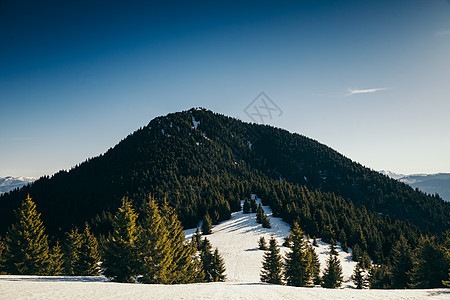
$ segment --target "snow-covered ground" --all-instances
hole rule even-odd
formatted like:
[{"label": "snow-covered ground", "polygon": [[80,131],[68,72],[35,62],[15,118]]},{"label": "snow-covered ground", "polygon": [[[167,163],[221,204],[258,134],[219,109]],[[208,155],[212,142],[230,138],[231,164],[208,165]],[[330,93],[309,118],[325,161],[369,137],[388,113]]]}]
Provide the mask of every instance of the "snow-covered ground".
[{"label": "snow-covered ground", "polygon": [[[264,236],[267,243],[272,235],[276,238],[283,256],[289,249],[282,246],[285,237],[289,235],[290,230],[290,226],[279,218],[272,217],[272,212],[269,206],[263,206],[264,212],[268,215],[272,228],[266,229],[256,222],[256,213],[243,214],[242,211],[233,213],[231,219],[223,222],[213,227],[213,233],[207,236],[214,248],[217,247],[224,259],[226,268],[227,281],[256,283],[260,281],[259,274],[261,270],[264,251],[258,249],[258,243],[260,236]],[[350,277],[356,264],[351,258],[351,250],[347,254],[338,245],[337,249],[343,270],[344,280],[343,286],[353,286]],[[326,261],[329,255],[329,244],[323,242],[317,238],[318,247],[314,247],[320,261],[322,271],[325,267]],[[185,230],[186,237],[190,238],[195,229]],[[262,201],[257,197],[257,205]],[[312,244],[312,237],[309,242]]]},{"label": "snow-covered ground", "polygon": [[[0,276],[0,299],[159,299],[300,299],[426,299],[450,299],[450,289],[410,290],[359,290],[352,288],[349,278],[353,271],[355,263],[351,261],[351,254],[338,249],[344,275],[343,289],[325,289],[320,287],[308,288],[301,288],[267,284],[259,282],[259,273],[261,269],[264,251],[258,250],[258,241],[260,236],[264,236],[267,242],[272,234],[277,240],[280,246],[290,230],[289,226],[279,218],[274,218],[269,207],[263,206],[264,210],[270,219],[272,228],[264,229],[261,225],[256,223],[256,213],[244,214],[240,212],[233,213],[231,219],[223,222],[213,227],[213,233],[207,236],[213,246],[218,248],[225,261],[227,281],[220,283],[209,283],[182,285],[161,285],[125,284],[108,282],[105,277],[68,277],[62,276],[50,277],[7,275]],[[319,246],[315,248],[320,260],[323,269],[329,253],[329,245],[317,239]],[[191,237],[195,229],[185,230],[187,238]],[[281,247],[281,251],[283,255],[288,249]]]}]

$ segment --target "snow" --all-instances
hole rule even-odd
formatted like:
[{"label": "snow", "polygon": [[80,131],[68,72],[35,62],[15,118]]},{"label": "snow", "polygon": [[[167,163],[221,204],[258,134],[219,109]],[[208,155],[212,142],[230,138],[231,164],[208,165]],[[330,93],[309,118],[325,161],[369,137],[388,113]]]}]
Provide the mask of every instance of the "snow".
[{"label": "snow", "polygon": [[197,128],[200,123],[200,121],[196,121],[194,116],[192,115],[193,128],[197,129]]},{"label": "snow", "polygon": [[[266,229],[256,222],[256,213],[243,214],[242,211],[233,213],[230,219],[212,227],[212,235],[205,236],[210,240],[213,248],[218,248],[224,259],[226,270],[227,281],[238,282],[256,283],[260,281],[259,274],[261,270],[264,251],[258,249],[258,241],[261,235],[268,241],[272,235],[276,238],[282,255],[284,255],[289,249],[283,246],[284,238],[289,235],[290,230],[290,226],[279,218],[273,217],[272,212],[269,206],[263,206],[264,211],[269,217],[271,224],[271,229]],[[352,261],[351,250],[350,248],[349,253],[343,252],[338,243],[337,249],[343,270],[344,282],[342,287],[353,287],[350,277],[357,262]],[[320,261],[322,272],[325,267],[329,254],[329,245],[317,238],[318,247],[314,247]],[[185,230],[186,238],[190,238],[196,229]],[[256,198],[257,205],[262,199]],[[312,237],[308,243],[312,244]]]},{"label": "snow", "polygon": [[252,143],[249,141],[247,141],[250,151],[252,148]]},{"label": "snow", "polygon": [[101,277],[45,277],[33,276],[1,275],[0,280],[0,299],[156,299],[160,300],[167,299],[259,299],[264,300],[269,299],[273,300],[280,299],[322,299],[326,300],[335,299],[365,299],[369,300],[374,299],[448,299],[450,295],[450,289],[416,290],[367,290],[345,289],[301,288],[259,283],[241,283],[233,282],[174,285],[126,284],[107,282]]},{"label": "snow", "polygon": [[[359,290],[352,288],[349,278],[356,263],[351,261],[351,254],[345,253],[338,246],[339,257],[343,266],[344,280],[343,289],[325,289],[320,287],[308,288],[302,288],[267,284],[259,282],[259,274],[262,264],[262,259],[264,251],[258,250],[258,241],[260,236],[264,236],[268,242],[271,235],[277,238],[283,256],[288,249],[281,245],[290,230],[290,226],[278,218],[273,217],[271,209],[267,206],[262,206],[265,212],[269,217],[273,228],[267,229],[256,223],[256,213],[244,214],[240,212],[233,213],[231,219],[223,222],[213,227],[213,233],[207,236],[214,248],[218,247],[225,261],[227,281],[219,283],[207,283],[180,285],[124,284],[110,282],[103,276],[92,277],[86,276],[53,276],[0,275],[0,299],[157,299],[288,299],[386,299],[450,299],[450,289],[406,290]],[[329,254],[329,245],[317,239],[318,245],[315,249],[323,269]],[[196,229],[185,230],[186,238],[191,238]],[[259,204],[261,200],[252,195]]]},{"label": "snow", "polygon": [[0,177],[0,195],[4,193],[8,192],[16,188],[19,188],[35,181],[39,178],[35,177],[25,177],[21,176],[19,177],[7,176],[5,177]]}]

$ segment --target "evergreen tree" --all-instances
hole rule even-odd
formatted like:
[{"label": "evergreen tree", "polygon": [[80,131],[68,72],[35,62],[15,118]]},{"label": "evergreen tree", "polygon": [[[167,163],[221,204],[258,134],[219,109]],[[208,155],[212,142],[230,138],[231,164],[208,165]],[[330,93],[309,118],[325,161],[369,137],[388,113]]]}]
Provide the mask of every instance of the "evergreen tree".
[{"label": "evergreen tree", "polygon": [[351,277],[351,278],[357,289],[363,289],[368,287],[369,283],[369,281],[366,273],[360,262],[358,262],[354,269],[353,273]]},{"label": "evergreen tree", "polygon": [[50,259],[48,240],[43,223],[40,219],[40,214],[37,212],[35,204],[29,196],[23,202],[21,206],[16,212],[17,223],[11,226],[6,235],[5,248],[3,255],[3,264],[4,272],[11,274],[38,275],[46,275],[49,273]]},{"label": "evergreen tree", "polygon": [[49,275],[53,276],[64,275],[64,259],[63,254],[58,241],[52,248],[50,254],[50,258]]},{"label": "evergreen tree", "polygon": [[310,246],[308,246],[311,257],[311,269],[312,277],[314,285],[319,285],[321,284],[320,267],[320,263],[319,258],[316,252],[315,251],[314,247]]},{"label": "evergreen tree", "polygon": [[263,228],[271,228],[271,225],[270,220],[266,214],[264,214],[262,219],[262,223],[261,221]]},{"label": "evergreen tree", "polygon": [[443,283],[448,277],[449,263],[445,258],[445,253],[441,247],[437,244],[434,238],[424,237],[420,241],[418,246],[415,251],[413,262],[412,275],[412,282],[411,287],[416,288],[433,288],[444,287]]},{"label": "evergreen tree", "polygon": [[245,214],[249,214],[251,210],[250,201],[249,203],[248,199],[246,199],[244,200],[243,209],[243,213]]},{"label": "evergreen tree", "polygon": [[334,242],[330,246],[330,254],[328,259],[326,265],[322,279],[322,286],[326,288],[337,288],[341,286],[343,278],[342,273],[342,269],[341,264],[334,246]]},{"label": "evergreen tree", "polygon": [[267,252],[265,252],[263,259],[263,269],[260,276],[261,281],[274,284],[283,284],[282,279],[282,258],[276,241],[273,235],[269,241],[269,248]]},{"label": "evergreen tree", "polygon": [[413,266],[411,250],[405,238],[402,235],[394,246],[392,250],[391,258],[391,262],[392,270],[391,268],[392,280],[392,288],[400,289],[401,288],[408,288],[411,284],[411,271]]},{"label": "evergreen tree", "polygon": [[95,236],[91,232],[89,227],[86,223],[85,229],[82,235],[82,241],[80,249],[78,265],[77,267],[78,271],[78,275],[87,276],[95,276],[99,275],[99,268],[98,264],[100,261],[100,253],[98,247],[98,242]]},{"label": "evergreen tree", "polygon": [[224,273],[225,271],[225,267],[223,259],[219,253],[218,249],[216,248],[212,256],[210,271],[210,275],[212,279],[213,282],[221,282],[225,281],[225,277]]},{"label": "evergreen tree", "polygon": [[5,245],[3,241],[3,239],[0,235],[0,275],[6,275],[6,271],[5,273],[4,270],[3,263],[4,265],[3,254],[5,249]]},{"label": "evergreen tree", "polygon": [[369,285],[371,289],[386,289],[390,287],[391,286],[390,275],[390,271],[388,266],[384,265],[374,265],[370,268],[369,273]]},{"label": "evergreen tree", "polygon": [[259,248],[259,250],[267,250],[267,246],[266,241],[264,237],[265,236],[261,236],[258,242]]},{"label": "evergreen tree", "polygon": [[261,204],[260,202],[256,211],[256,219],[257,223],[262,223],[263,221],[264,215],[264,211]]},{"label": "evergreen tree", "polygon": [[212,222],[210,217],[208,213],[209,212],[207,212],[204,217],[202,224],[202,234],[204,235],[208,235],[212,233]]},{"label": "evergreen tree", "polygon": [[167,225],[164,219],[161,215],[158,206],[153,198],[150,197],[149,201],[145,202],[142,211],[143,211],[142,228],[137,240],[138,252],[138,258],[139,272],[142,276],[137,279],[142,283],[168,283],[170,280],[169,268],[173,262],[174,254],[169,241],[170,232],[168,230]]},{"label": "evergreen tree", "polygon": [[317,240],[315,236],[313,236],[313,241],[312,245],[316,247],[318,247],[318,245]]},{"label": "evergreen tree", "polygon": [[104,246],[102,267],[104,275],[113,281],[133,283],[134,281],[133,277],[138,275],[136,240],[138,236],[138,227],[136,223],[137,221],[138,215],[134,210],[130,201],[126,198],[122,199],[122,204],[112,221],[113,230],[111,235],[107,240]]},{"label": "evergreen tree", "polygon": [[212,255],[211,251],[212,247],[208,239],[204,238],[201,244],[200,255],[201,260],[203,268],[204,275],[205,277],[205,281],[210,282],[214,281],[213,280],[211,273],[212,273],[211,269],[212,259]]},{"label": "evergreen tree", "polygon": [[303,232],[299,227],[298,223],[294,223],[294,227],[290,233],[290,238],[289,236],[290,243],[289,247],[291,251],[286,254],[285,265],[285,270],[284,275],[287,285],[298,286],[307,286],[311,285],[312,270],[311,269],[311,255],[308,249],[306,241],[305,242]]},{"label": "evergreen tree", "polygon": [[64,262],[64,273],[69,276],[80,275],[80,271],[78,267],[80,260],[80,254],[83,241],[83,236],[79,233],[78,228],[74,227],[70,231],[66,233],[66,237],[65,242],[63,246]]},{"label": "evergreen tree", "polygon": [[198,226],[197,225],[196,232],[193,234],[192,241],[197,249],[201,249],[200,248],[202,237],[202,235],[200,231]]},{"label": "evergreen tree", "polygon": [[258,212],[257,211],[257,204],[255,198],[251,198],[250,203],[251,212],[254,213]]}]

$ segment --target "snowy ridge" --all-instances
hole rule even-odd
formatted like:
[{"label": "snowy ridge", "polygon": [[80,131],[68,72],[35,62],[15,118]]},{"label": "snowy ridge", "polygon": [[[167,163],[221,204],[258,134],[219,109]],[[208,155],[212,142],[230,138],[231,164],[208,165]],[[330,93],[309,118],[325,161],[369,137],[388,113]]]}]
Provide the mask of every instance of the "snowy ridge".
[{"label": "snowy ridge", "polygon": [[39,178],[33,177],[24,177],[20,176],[20,177],[7,176],[5,177],[0,177],[0,195],[4,193],[8,192],[16,188],[19,188],[33,182],[37,180]]},{"label": "snowy ridge", "polygon": [[[264,228],[256,222],[256,213],[244,214],[242,211],[233,213],[230,219],[213,226],[212,234],[207,236],[214,248],[218,248],[225,262],[227,281],[236,282],[255,283],[260,282],[259,274],[261,270],[264,251],[258,249],[258,241],[260,236],[264,236],[267,242],[273,234],[280,247],[280,252],[284,256],[289,249],[283,246],[284,238],[289,235],[290,230],[290,226],[279,218],[273,217],[272,212],[269,206],[263,206],[264,211],[268,215],[272,227],[269,229]],[[356,262],[352,261],[351,248],[347,254],[338,246],[337,248],[343,271],[344,278],[343,287],[352,287],[354,286],[350,279],[354,269]],[[322,272],[325,267],[329,254],[329,245],[317,238],[318,247],[314,247],[320,261]],[[186,238],[190,238],[196,229],[185,230]],[[257,198],[257,204],[261,203],[261,199]],[[312,245],[312,239],[308,242]]]}]

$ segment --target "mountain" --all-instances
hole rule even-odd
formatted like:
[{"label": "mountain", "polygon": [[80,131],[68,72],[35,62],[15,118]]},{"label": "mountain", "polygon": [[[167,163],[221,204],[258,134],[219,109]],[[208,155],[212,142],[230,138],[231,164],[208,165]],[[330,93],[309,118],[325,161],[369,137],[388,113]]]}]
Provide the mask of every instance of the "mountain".
[{"label": "mountain", "polygon": [[356,245],[368,252],[372,259],[381,261],[388,257],[393,244],[402,235],[415,245],[422,231],[439,234],[449,228],[450,203],[444,202],[439,196],[429,195],[363,166],[310,138],[266,125],[250,124],[203,109],[193,109],[155,118],[146,126],[131,134],[105,153],[95,158],[91,158],[67,171],[61,171],[50,177],[42,177],[30,186],[0,196],[0,236],[14,221],[14,211],[29,193],[36,203],[48,232],[59,237],[74,226],[81,226],[88,221],[95,233],[106,233],[110,228],[111,214],[117,210],[123,196],[133,200],[137,209],[150,194],[174,207],[186,229],[194,227],[207,211],[215,223],[229,219],[232,212],[240,210],[240,201],[252,193],[257,193],[272,209],[275,214],[291,225],[297,221],[309,235],[320,237],[326,242],[333,238],[351,246]]},{"label": "mountain", "polygon": [[17,188],[19,188],[30,183],[31,183],[38,179],[34,177],[18,177],[9,176],[5,177],[0,177],[0,195],[4,193],[6,193]]},{"label": "mountain", "polygon": [[409,175],[399,174],[389,171],[385,170],[381,170],[380,173],[404,183],[409,185],[431,195],[437,194],[445,201],[450,202],[450,173],[424,174],[417,174]]}]

